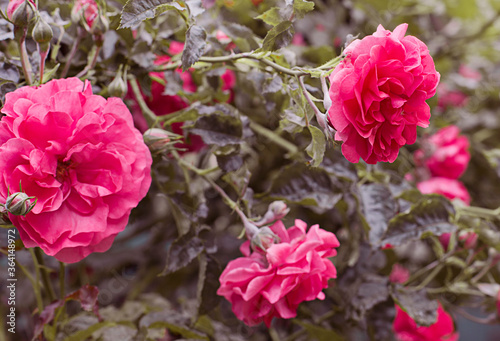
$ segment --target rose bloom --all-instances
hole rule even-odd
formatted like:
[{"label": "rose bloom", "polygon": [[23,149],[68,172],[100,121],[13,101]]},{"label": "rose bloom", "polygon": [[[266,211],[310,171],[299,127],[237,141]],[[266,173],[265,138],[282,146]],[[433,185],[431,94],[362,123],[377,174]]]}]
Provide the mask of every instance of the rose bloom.
[{"label": "rose bloom", "polygon": [[410,277],[410,273],[408,269],[407,269],[403,266],[397,263],[395,264],[394,264],[391,272],[389,276],[389,278],[390,282],[395,283],[402,283],[406,282],[409,278]]},{"label": "rose bloom", "polygon": [[459,199],[467,205],[471,204],[470,203],[470,196],[467,190],[463,184],[458,180],[439,177],[436,177],[423,181],[417,184],[417,188],[424,194],[440,194],[446,197],[451,200],[455,199]]},{"label": "rose bloom", "polygon": [[[144,99],[149,108],[158,116],[164,116],[181,110],[189,106],[189,102],[177,95],[164,95],[165,85],[160,82],[155,80],[155,78],[164,82],[168,82],[163,72],[149,72],[152,78],[151,91],[151,96],[144,96]],[[188,152],[196,152],[202,149],[205,145],[201,138],[197,135],[189,134],[183,142],[180,142],[175,145],[178,148],[184,149]],[[193,93],[197,91],[197,86],[194,82],[190,71],[183,71],[179,68],[174,71],[180,76],[182,84],[183,90],[188,93]],[[231,101],[232,95],[232,90],[236,81],[236,77],[233,71],[228,69],[221,75],[222,85],[222,91],[229,92]],[[145,132],[149,127],[138,104],[134,103],[132,106],[132,111],[135,125],[141,132]],[[168,51],[172,55],[176,55],[183,52],[184,43],[172,41]],[[172,131],[179,135],[184,135],[183,128],[183,122],[177,122],[172,124]],[[171,56],[158,56],[155,61],[155,65],[167,65],[171,60]]]},{"label": "rose bloom", "polygon": [[238,318],[250,326],[256,325],[263,321],[269,328],[273,317],[288,318],[295,318],[297,308],[300,302],[326,298],[322,290],[328,286],[328,280],[336,277],[336,269],[328,258],[336,255],[335,247],[339,247],[339,242],[333,233],[320,229],[318,225],[313,225],[306,234],[307,224],[300,220],[295,220],[295,225],[287,230],[281,221],[277,221],[270,228],[280,239],[280,243],[271,245],[265,254],[257,252],[250,253],[249,242],[243,243],[241,250],[245,256],[230,261],[220,277],[221,285],[217,293],[232,303],[232,310]]},{"label": "rose bloom", "polygon": [[450,315],[442,308],[440,303],[437,312],[437,322],[427,327],[423,326],[419,327],[411,317],[404,311],[400,307],[396,305],[396,316],[393,325],[394,332],[398,341],[457,341],[459,337],[459,334],[454,332],[454,324]]},{"label": "rose bloom", "polygon": [[21,183],[23,192],[38,199],[32,211],[24,216],[8,216],[17,229],[26,248],[38,246],[47,254],[67,263],[77,262],[93,252],[103,252],[109,249],[116,235],[125,228],[131,211],[146,194],[151,183],[150,168],[152,159],[139,131],[134,128],[131,114],[120,98],[106,98],[93,94],[89,81],[84,83],[76,77],[51,81],[38,87],[25,86],[6,94],[5,103],[1,111],[4,115],[0,122],[0,175],[0,201],[5,202],[9,192],[17,191]]},{"label": "rose bloom", "polygon": [[386,30],[380,25],[374,34],[353,42],[344,51],[345,59],[335,68],[330,77],[331,86],[329,92],[333,104],[328,112],[329,123],[336,129],[335,140],[343,141],[342,152],[349,162],[358,162],[360,157],[370,164],[374,164],[380,161],[387,162],[394,162],[401,147],[406,144],[413,144],[416,140],[416,126],[425,127],[429,126],[430,110],[425,100],[434,95],[441,75],[435,69],[434,63],[425,44],[414,36],[405,36],[408,24],[400,24],[393,32]]},{"label": "rose bloom", "polygon": [[428,138],[424,145],[424,148],[416,151],[414,155],[416,165],[425,165],[429,170],[432,176],[437,177],[443,177],[453,179],[458,179],[465,171],[470,160],[469,143],[467,136],[459,136],[459,128],[453,125],[441,129],[435,134]]}]

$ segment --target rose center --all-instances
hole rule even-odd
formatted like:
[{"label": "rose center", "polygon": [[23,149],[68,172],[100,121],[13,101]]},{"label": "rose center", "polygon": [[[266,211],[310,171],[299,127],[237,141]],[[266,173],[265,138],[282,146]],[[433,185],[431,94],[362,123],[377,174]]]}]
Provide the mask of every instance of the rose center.
[{"label": "rose center", "polygon": [[61,158],[58,162],[56,172],[56,179],[61,183],[65,182],[69,177],[69,175],[70,169],[74,168],[74,164],[71,160],[67,161],[63,161]]}]

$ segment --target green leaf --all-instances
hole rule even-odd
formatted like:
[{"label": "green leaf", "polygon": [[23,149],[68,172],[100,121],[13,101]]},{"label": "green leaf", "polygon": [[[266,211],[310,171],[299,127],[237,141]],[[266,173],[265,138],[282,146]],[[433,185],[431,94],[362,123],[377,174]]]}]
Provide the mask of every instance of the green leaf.
[{"label": "green leaf", "polygon": [[161,275],[166,275],[170,273],[174,272],[190,264],[204,249],[204,245],[202,240],[197,236],[193,230],[191,230],[186,234],[185,234],[173,242],[169,249],[166,265]]},{"label": "green leaf", "polygon": [[261,50],[264,51],[275,51],[280,49],[288,45],[291,41],[295,32],[291,21],[285,21],[280,23],[274,27],[269,31],[264,39],[263,44]]},{"label": "green leaf", "polygon": [[225,104],[220,104],[210,107],[199,107],[200,116],[195,123],[193,127],[190,131],[195,134],[200,136],[206,144],[213,144],[221,147],[229,145],[237,145],[243,142],[241,138],[243,129],[241,121],[235,109]]},{"label": "green leaf", "polygon": [[293,3],[293,8],[295,16],[298,19],[302,19],[305,15],[307,13],[313,10],[314,8],[314,2],[305,0],[294,0]]},{"label": "green leaf", "polygon": [[337,183],[326,171],[321,168],[315,168],[309,167],[302,163],[295,163],[282,168],[275,178],[268,193],[269,199],[276,200],[285,200],[289,202],[302,205],[315,206],[322,210],[332,209],[342,197],[342,191]]},{"label": "green leaf", "polygon": [[0,62],[0,81],[1,83],[8,82],[18,83],[20,77],[18,69],[15,65],[8,63],[4,62]]},{"label": "green leaf", "polygon": [[308,155],[312,158],[312,167],[318,167],[321,163],[323,159],[326,148],[326,141],[324,133],[318,128],[309,124],[309,130],[311,134],[312,139],[310,144],[306,147],[306,151]]},{"label": "green leaf", "polygon": [[130,28],[138,26],[142,21],[153,18],[164,10],[166,5],[173,2],[173,0],[128,0],[124,7],[122,11],[121,16],[120,28]]},{"label": "green leaf", "polygon": [[369,235],[369,240],[370,244],[376,244],[387,231],[389,221],[397,212],[397,204],[393,198],[390,190],[386,185],[378,183],[372,183],[359,186],[360,198],[362,202],[362,212],[370,228]]},{"label": "green leaf", "polygon": [[458,227],[450,222],[450,215],[455,213],[452,205],[445,197],[438,195],[426,195],[417,204],[412,206],[409,213],[403,213],[399,214],[390,220],[387,231],[381,240],[378,245],[383,246],[389,244],[394,246],[403,244],[408,241],[418,239],[430,232],[435,235],[452,232]]},{"label": "green leaf", "polygon": [[326,341],[341,341],[345,339],[332,330],[328,329],[306,322],[298,320],[294,320],[294,324],[295,323],[301,326],[306,330],[309,335],[309,340]]},{"label": "green leaf", "polygon": [[198,315],[205,315],[218,306],[221,298],[221,297],[215,294],[220,285],[219,281],[219,277],[221,273],[221,268],[217,261],[211,256],[203,252],[200,256],[200,264],[197,291]]},{"label": "green leaf", "polygon": [[391,295],[394,300],[418,325],[425,326],[429,326],[437,322],[437,314],[438,304],[436,300],[432,300],[428,298],[426,289],[416,291],[404,290],[406,289],[399,284],[391,293]]},{"label": "green leaf", "polygon": [[280,13],[280,8],[278,7],[272,7],[272,8],[263,13],[255,18],[255,19],[259,19],[272,26],[276,26],[277,25],[283,21],[282,17]]},{"label": "green leaf", "polygon": [[185,4],[187,5],[189,9],[190,17],[195,17],[201,14],[205,11],[205,8],[203,7],[202,0],[184,0]]},{"label": "green leaf", "polygon": [[193,25],[189,27],[186,33],[186,40],[183,51],[181,59],[182,63],[182,69],[185,71],[192,65],[201,57],[204,52],[206,44],[206,40],[207,36],[206,31],[201,26]]}]

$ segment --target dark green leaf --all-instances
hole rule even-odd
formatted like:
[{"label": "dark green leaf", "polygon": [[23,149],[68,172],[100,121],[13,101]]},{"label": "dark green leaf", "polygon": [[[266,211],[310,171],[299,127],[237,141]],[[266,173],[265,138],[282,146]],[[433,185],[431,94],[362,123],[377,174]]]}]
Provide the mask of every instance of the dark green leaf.
[{"label": "dark green leaf", "polygon": [[391,294],[394,300],[418,325],[425,326],[429,326],[437,322],[437,314],[438,304],[436,300],[432,300],[428,298],[426,288],[418,291],[410,291],[399,285],[391,292]]},{"label": "dark green leaf", "polygon": [[181,59],[182,63],[182,69],[185,71],[201,57],[205,50],[206,42],[207,35],[204,29],[200,26],[196,25],[191,25],[186,33],[186,40],[183,51]]},{"label": "dark green leaf", "polygon": [[230,155],[217,155],[217,161],[220,168],[225,172],[231,172],[235,171],[239,169],[243,166],[243,161],[242,157],[238,154],[234,154]]},{"label": "dark green leaf", "polygon": [[236,145],[242,143],[242,124],[236,111],[231,106],[221,104],[211,107],[203,107],[199,108],[200,115],[190,132],[200,136],[206,144],[213,144],[219,146]]},{"label": "dark green leaf", "polygon": [[130,58],[140,66],[146,69],[153,67],[156,56],[151,50],[151,46],[145,41],[141,41],[135,45],[131,51]]},{"label": "dark green leaf", "polygon": [[182,236],[173,242],[169,249],[166,265],[161,275],[165,275],[176,271],[186,266],[200,254],[204,249],[204,245],[202,239],[198,237],[194,231],[190,230],[188,233]]},{"label": "dark green leaf", "polygon": [[129,28],[138,26],[142,21],[153,18],[159,13],[165,5],[173,2],[173,0],[128,0],[122,10],[120,28]]},{"label": "dark green leaf", "polygon": [[274,200],[285,200],[289,202],[304,205],[316,206],[322,210],[332,209],[342,196],[341,190],[336,182],[321,168],[312,168],[307,166],[302,163],[296,163],[282,168],[274,180],[269,191],[270,198]]},{"label": "dark green leaf", "polygon": [[295,32],[291,21],[284,21],[274,27],[269,31],[264,39],[262,47],[262,51],[275,51],[280,49],[288,45],[291,41]]},{"label": "dark green leaf", "polygon": [[244,52],[257,49],[259,45],[254,34],[252,30],[245,26],[235,23],[225,23],[221,28],[222,31],[227,34],[240,50]]},{"label": "dark green leaf", "polygon": [[287,109],[283,111],[283,115],[280,120],[280,128],[290,133],[300,133],[306,125],[304,116],[298,116],[295,110],[291,109]]},{"label": "dark green leaf", "polygon": [[412,207],[409,213],[403,213],[399,214],[390,220],[388,228],[378,245],[383,246],[389,244],[394,246],[403,244],[408,241],[418,239],[428,233],[438,235],[455,231],[458,227],[450,222],[450,215],[455,213],[452,204],[445,198],[439,195],[427,195]]},{"label": "dark green leaf", "polygon": [[318,128],[309,124],[309,129],[312,138],[311,143],[307,146],[306,151],[308,155],[312,158],[312,167],[318,167],[321,163],[323,159],[326,148],[326,141],[324,133]]},{"label": "dark green leaf", "polygon": [[256,19],[260,19],[264,21],[267,24],[274,26],[278,25],[279,23],[283,21],[280,11],[281,9],[278,7],[272,7],[272,8],[263,13],[255,18]]},{"label": "dark green leaf", "polygon": [[362,210],[366,220],[370,227],[369,236],[369,240],[371,244],[375,244],[379,242],[387,230],[389,220],[397,213],[397,205],[391,194],[390,190],[385,185],[377,183],[370,184],[365,184],[359,187],[360,194],[360,198],[362,202]]},{"label": "dark green leaf", "polygon": [[216,292],[220,285],[219,282],[219,277],[221,273],[221,267],[213,257],[204,253],[200,254],[200,263],[197,292],[198,310],[198,315],[202,315],[206,314],[218,306],[220,299]]},{"label": "dark green leaf", "polygon": [[208,337],[202,333],[192,328],[188,327],[190,323],[190,319],[187,317],[178,313],[172,309],[167,309],[162,311],[149,313],[142,318],[139,323],[139,327],[158,328],[167,328],[171,333],[178,334],[183,338],[209,341]]},{"label": "dark green leaf", "polygon": [[11,64],[4,62],[0,62],[0,83],[7,82],[19,83],[18,82],[20,77],[19,72],[17,67]]}]

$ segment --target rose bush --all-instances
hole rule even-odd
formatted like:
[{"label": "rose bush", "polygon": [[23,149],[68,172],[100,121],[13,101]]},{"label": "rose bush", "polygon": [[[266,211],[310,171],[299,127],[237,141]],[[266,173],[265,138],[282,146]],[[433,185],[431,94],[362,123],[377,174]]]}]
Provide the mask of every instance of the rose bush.
[{"label": "rose bush", "polygon": [[140,133],[134,128],[131,114],[120,98],[105,99],[93,93],[89,82],[83,82],[75,77],[51,81],[39,87],[25,86],[7,94],[0,124],[0,168],[2,176],[0,183],[0,198],[4,203],[9,193],[21,186],[26,194],[38,198],[33,210],[24,216],[8,215],[18,230],[25,247],[38,246],[61,261],[70,263],[78,261],[93,252],[102,252],[108,250],[116,235],[125,228],[131,211],[146,194],[151,183],[150,168],[152,159]]},{"label": "rose bush", "polygon": [[425,127],[429,126],[430,110],[425,101],[434,95],[441,75],[436,71],[433,60],[425,44],[414,36],[405,36],[408,24],[400,24],[393,32],[386,30],[380,25],[374,34],[353,42],[344,51],[345,59],[335,68],[330,77],[331,86],[329,92],[333,104],[328,112],[329,123],[336,129],[335,140],[343,141],[342,152],[348,161],[358,162],[360,157],[368,163],[373,164],[377,162],[394,162],[401,147],[406,144],[413,144],[416,140],[416,126]]},{"label": "rose bush", "polygon": [[400,307],[396,305],[396,316],[394,320],[393,327],[395,333],[398,341],[457,341],[459,337],[458,333],[454,332],[454,324],[450,315],[442,308],[440,303],[437,312],[437,322],[428,327],[422,326],[419,327],[411,317],[404,311]]},{"label": "rose bush", "polygon": [[295,220],[295,225],[287,229],[281,221],[277,221],[270,228],[280,238],[280,243],[271,245],[264,254],[257,252],[250,253],[250,247],[248,241],[242,245],[241,250],[245,256],[230,261],[220,277],[221,285],[217,292],[231,302],[233,311],[237,317],[248,325],[252,326],[263,322],[269,327],[274,317],[289,318],[295,317],[297,308],[300,302],[326,298],[322,290],[328,286],[328,279],[336,277],[336,269],[328,258],[336,255],[335,248],[339,246],[339,242],[333,233],[320,229],[318,225],[313,225],[306,234],[307,224],[300,220]]}]

